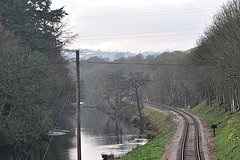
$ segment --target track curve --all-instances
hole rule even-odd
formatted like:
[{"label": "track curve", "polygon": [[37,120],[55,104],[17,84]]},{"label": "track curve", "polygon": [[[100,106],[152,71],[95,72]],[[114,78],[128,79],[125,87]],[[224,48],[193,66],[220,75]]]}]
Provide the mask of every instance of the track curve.
[{"label": "track curve", "polygon": [[201,154],[200,145],[200,139],[199,126],[198,122],[195,117],[188,113],[189,112],[184,111],[168,106],[146,101],[144,101],[144,104],[153,106],[154,107],[163,110],[170,110],[177,113],[184,118],[184,128],[182,136],[182,139],[179,145],[180,146],[179,149],[177,157],[178,160],[203,160],[204,158],[203,154]]}]

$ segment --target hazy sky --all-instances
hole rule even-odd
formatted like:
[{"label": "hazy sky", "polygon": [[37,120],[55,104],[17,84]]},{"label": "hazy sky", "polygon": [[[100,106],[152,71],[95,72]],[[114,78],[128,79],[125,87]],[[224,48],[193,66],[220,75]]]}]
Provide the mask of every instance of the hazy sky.
[{"label": "hazy sky", "polygon": [[52,8],[57,8],[65,6],[65,10],[70,14],[64,19],[68,26],[73,32],[78,34],[78,36],[72,44],[67,46],[67,48],[74,49],[84,48],[97,50],[98,49],[108,51],[129,51],[137,53],[147,51],[160,51],[186,50],[196,46],[196,42],[199,36],[203,34],[204,28],[211,24],[213,16],[227,0],[52,0]]}]

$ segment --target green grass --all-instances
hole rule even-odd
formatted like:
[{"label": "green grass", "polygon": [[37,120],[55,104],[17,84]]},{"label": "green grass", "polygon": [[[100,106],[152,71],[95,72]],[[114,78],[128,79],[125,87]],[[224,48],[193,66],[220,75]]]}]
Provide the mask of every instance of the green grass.
[{"label": "green grass", "polygon": [[216,130],[216,136],[214,139],[214,144],[216,145],[218,153],[218,159],[221,160],[239,160],[240,158],[240,113],[228,112],[224,112],[224,110],[222,110],[218,111],[216,107],[207,107],[205,102],[204,102],[192,109],[191,112],[192,112],[204,118],[206,122],[208,125],[210,131],[213,132],[211,128],[210,128],[212,124],[216,124],[219,126]]},{"label": "green grass", "polygon": [[165,111],[161,111],[149,106],[146,106],[143,111],[144,115],[144,117],[148,119],[154,127],[158,128],[158,136],[157,136],[152,140],[146,144],[142,146],[138,147],[121,158],[121,160],[159,160],[159,159],[163,153],[164,147],[170,137],[170,136],[173,132],[173,129],[175,124],[171,119],[169,114]]}]

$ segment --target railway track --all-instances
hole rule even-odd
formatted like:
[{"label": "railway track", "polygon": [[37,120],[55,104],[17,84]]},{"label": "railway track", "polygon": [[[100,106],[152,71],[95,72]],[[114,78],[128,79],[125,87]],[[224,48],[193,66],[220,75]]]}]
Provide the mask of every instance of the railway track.
[{"label": "railway track", "polygon": [[171,107],[164,105],[162,105],[151,102],[144,101],[144,102],[146,105],[150,105],[156,108],[163,110],[170,110],[177,113],[184,118],[184,128],[180,144],[179,143],[179,148],[177,158],[179,160],[204,160],[204,157],[203,152],[201,155],[200,146],[200,138],[199,125],[195,117],[194,117],[190,114],[184,111]]}]

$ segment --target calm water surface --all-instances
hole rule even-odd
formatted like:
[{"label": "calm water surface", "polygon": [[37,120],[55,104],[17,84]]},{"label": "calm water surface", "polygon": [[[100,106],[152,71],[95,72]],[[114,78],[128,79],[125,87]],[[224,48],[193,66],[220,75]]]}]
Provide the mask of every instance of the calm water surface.
[{"label": "calm water surface", "polygon": [[[146,143],[146,140],[142,139],[139,139],[138,130],[134,128],[128,126],[124,126],[120,127],[118,122],[112,119],[104,113],[97,111],[93,109],[92,110],[88,109],[83,109],[81,115],[82,119],[81,127],[82,127],[81,131],[82,143],[82,160],[101,160],[101,154],[112,154],[120,156],[126,153],[139,145],[142,145]],[[68,149],[69,155],[70,160],[76,160],[76,136],[71,139],[72,141],[73,147]],[[76,135],[76,130],[74,134]]]},{"label": "calm water surface", "polygon": [[[111,118],[107,115],[102,112],[92,109],[83,108],[81,114],[81,127],[82,149],[82,160],[102,160],[101,154],[112,154],[120,156],[130,151],[137,146],[145,144],[147,141],[143,139],[139,139],[139,131],[132,127],[127,126],[119,125],[119,123]],[[61,125],[60,134],[63,134],[58,136],[53,136],[53,138],[46,155],[45,160],[77,160],[76,145],[76,123],[74,115],[70,116],[65,116],[66,121]],[[44,142],[34,148],[28,159],[31,160],[42,160],[46,151],[47,146],[49,142]],[[14,153],[0,153],[0,160],[21,160],[26,158],[18,154],[14,156]]]}]

